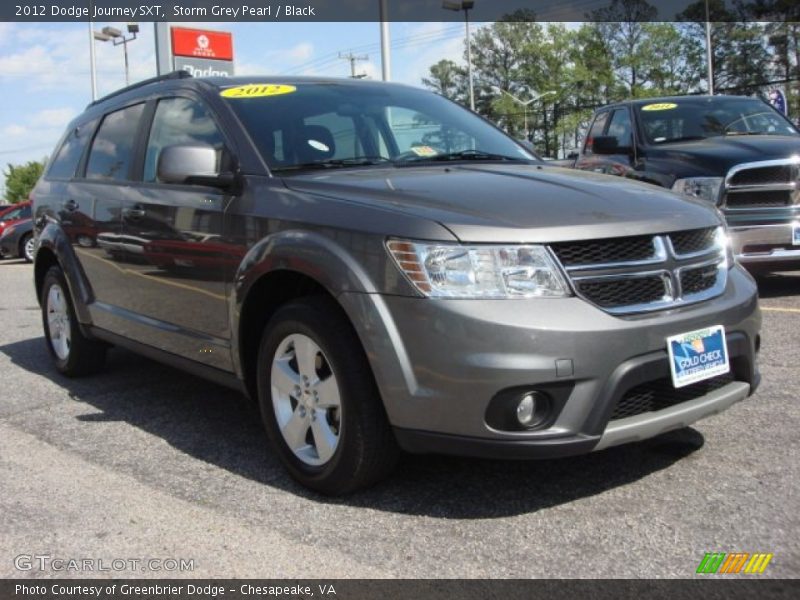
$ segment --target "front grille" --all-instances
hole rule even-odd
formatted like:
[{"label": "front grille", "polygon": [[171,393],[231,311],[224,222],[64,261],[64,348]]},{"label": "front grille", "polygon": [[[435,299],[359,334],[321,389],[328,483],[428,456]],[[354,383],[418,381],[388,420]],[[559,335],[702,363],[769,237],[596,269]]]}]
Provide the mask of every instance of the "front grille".
[{"label": "front grille", "polygon": [[698,398],[723,387],[734,381],[733,373],[729,373],[681,388],[674,388],[670,378],[664,378],[638,385],[628,390],[615,406],[611,416],[611,420],[617,420],[663,409]]},{"label": "front grille", "polygon": [[628,262],[648,260],[655,256],[655,250],[652,236],[638,236],[632,237],[561,243],[552,245],[553,250],[564,266],[569,267],[596,264],[606,264],[620,262]]},{"label": "front grille", "polygon": [[726,204],[730,208],[741,208],[752,207],[756,208],[771,207],[782,207],[792,205],[792,194],[788,191],[774,191],[766,190],[764,191],[755,191],[737,192],[729,191]]},{"label": "front grille", "polygon": [[666,290],[663,279],[658,276],[625,279],[597,280],[581,281],[577,283],[578,290],[586,299],[603,308],[617,308],[628,305],[647,304],[663,300],[666,294]]},{"label": "front grille", "polygon": [[612,314],[632,314],[664,309],[705,300],[719,295],[724,290],[727,270],[716,268],[725,262],[725,249],[716,243],[718,227],[706,228],[648,236],[635,236],[574,242],[561,242],[551,245],[551,250],[565,268],[576,293],[587,301]]},{"label": "front grille", "polygon": [[734,174],[730,181],[730,185],[764,185],[786,183],[793,181],[792,165],[779,165],[777,166],[772,166],[753,168],[742,170]]},{"label": "front grille", "polygon": [[677,254],[691,254],[709,250],[714,246],[716,233],[716,228],[706,228],[673,233],[669,235],[673,248]]},{"label": "front grille", "polygon": [[681,274],[681,286],[684,295],[697,294],[712,288],[716,283],[718,275],[718,268],[715,264],[694,269],[690,269],[684,270]]}]

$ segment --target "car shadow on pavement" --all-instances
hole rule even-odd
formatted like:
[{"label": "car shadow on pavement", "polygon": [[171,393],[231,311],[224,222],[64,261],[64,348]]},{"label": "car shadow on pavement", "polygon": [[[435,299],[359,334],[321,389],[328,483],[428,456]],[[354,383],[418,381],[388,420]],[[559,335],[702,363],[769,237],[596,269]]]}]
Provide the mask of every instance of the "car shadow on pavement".
[{"label": "car shadow on pavement", "polygon": [[[542,461],[501,461],[435,456],[404,456],[395,473],[386,481],[366,491],[342,498],[326,498],[304,489],[288,477],[276,457],[266,446],[266,438],[254,409],[240,394],[120,349],[110,351],[108,370],[92,377],[71,380],[55,372],[41,337],[0,346],[0,352],[9,357],[14,365],[52,381],[67,391],[71,399],[93,407],[98,411],[76,417],[81,423],[124,422],[160,438],[182,453],[236,475],[274,487],[315,502],[363,507],[383,511],[450,519],[496,518],[528,513],[571,502],[638,481],[691,455],[703,446],[704,436],[689,427],[653,439],[582,456]],[[86,435],[110,448],[93,448],[96,456],[119,451],[119,441],[86,431]],[[153,470],[153,480],[165,485],[158,477],[162,466],[156,457],[151,465],[143,465],[141,453],[137,452],[136,467],[141,477],[142,468]],[[14,418],[24,424],[26,418],[19,413]],[[221,507],[228,501],[221,497]]]},{"label": "car shadow on pavement", "polygon": [[796,294],[800,294],[800,272],[786,272],[784,273],[774,273],[759,275],[757,281],[759,293],[759,297],[763,299],[790,296]]}]

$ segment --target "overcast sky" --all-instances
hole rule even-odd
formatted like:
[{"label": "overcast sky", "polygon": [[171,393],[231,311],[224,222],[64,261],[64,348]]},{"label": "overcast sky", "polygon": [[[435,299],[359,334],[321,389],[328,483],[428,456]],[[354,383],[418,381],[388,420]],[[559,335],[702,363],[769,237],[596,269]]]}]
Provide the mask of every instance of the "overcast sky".
[{"label": "overcast sky", "polygon": [[[16,23],[0,22],[0,165],[17,164],[47,156],[62,133],[68,121],[82,111],[91,98],[88,23]],[[358,62],[358,71],[380,80],[381,70],[379,23],[181,23],[180,26],[216,29],[233,32],[236,74],[303,74],[347,77],[350,73],[350,63],[337,57],[338,52],[369,55],[369,61]],[[463,23],[391,23],[393,81],[419,85],[429,66],[443,57],[461,62],[464,36]],[[102,95],[124,86],[123,49],[108,43],[96,42],[98,93]],[[131,66],[131,82],[154,76],[156,72],[152,23],[142,23],[139,38],[128,46]],[[95,30],[108,24],[124,30],[123,23],[94,23]],[[5,177],[0,177],[1,189]]]}]

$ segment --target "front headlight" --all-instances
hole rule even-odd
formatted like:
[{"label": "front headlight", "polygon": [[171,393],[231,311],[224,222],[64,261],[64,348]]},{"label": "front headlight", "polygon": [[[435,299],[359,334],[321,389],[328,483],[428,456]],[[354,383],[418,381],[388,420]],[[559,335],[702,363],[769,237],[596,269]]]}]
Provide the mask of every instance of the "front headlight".
[{"label": "front headlight", "polygon": [[720,191],[723,182],[723,178],[719,177],[696,177],[692,178],[678,179],[672,187],[672,191],[691,197],[708,201],[716,205],[719,199]]},{"label": "front headlight", "polygon": [[390,240],[387,244],[387,249],[399,268],[424,296],[443,298],[483,298],[487,299],[508,298],[563,297],[570,295],[569,288],[555,263],[543,245],[506,245],[464,246],[456,244],[437,244]]}]

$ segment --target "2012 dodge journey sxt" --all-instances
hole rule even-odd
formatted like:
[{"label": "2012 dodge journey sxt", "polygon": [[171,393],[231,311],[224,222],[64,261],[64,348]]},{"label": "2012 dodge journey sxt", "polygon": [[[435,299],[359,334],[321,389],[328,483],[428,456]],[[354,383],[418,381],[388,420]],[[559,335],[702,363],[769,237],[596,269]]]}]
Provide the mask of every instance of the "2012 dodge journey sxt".
[{"label": "2012 dodge journey sxt", "polygon": [[257,402],[274,450],[297,481],[325,493],[345,493],[377,481],[389,472],[401,450],[505,458],[553,457],[587,452],[653,436],[720,411],[754,392],[760,321],[755,282],[732,260],[720,214],[712,207],[657,188],[612,177],[549,167],[485,120],[440,96],[405,86],[350,80],[286,78],[194,78],[174,74],[134,85],[94,103],[69,126],[34,193],[37,244],[35,278],[48,348],[62,374],[76,376],[99,370],[110,345],[122,346],[243,391]]}]

